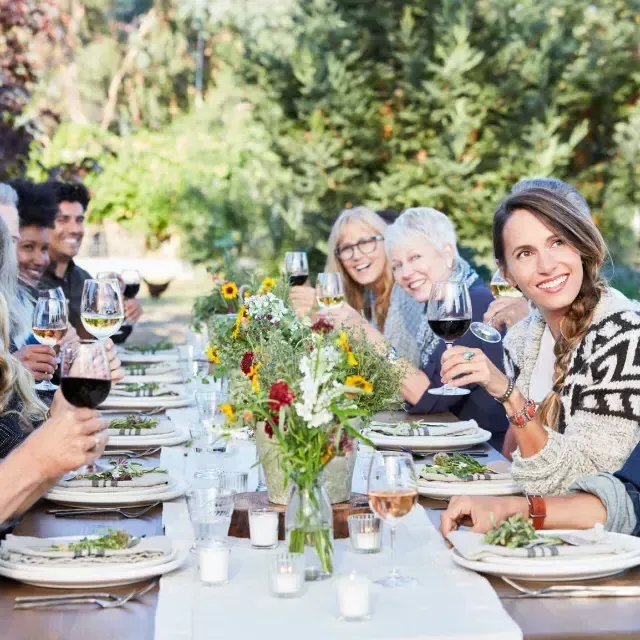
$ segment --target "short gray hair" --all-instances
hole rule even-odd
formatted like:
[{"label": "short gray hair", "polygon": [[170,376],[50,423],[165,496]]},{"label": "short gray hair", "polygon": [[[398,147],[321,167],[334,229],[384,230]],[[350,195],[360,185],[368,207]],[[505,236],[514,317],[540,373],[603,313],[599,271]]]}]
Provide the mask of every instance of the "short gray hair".
[{"label": "short gray hair", "polygon": [[18,195],[16,191],[8,184],[4,183],[0,183],[0,206],[12,206],[17,208],[18,204]]},{"label": "short gray hair", "polygon": [[449,244],[458,256],[456,233],[454,226],[450,219],[443,213],[435,209],[427,207],[407,208],[388,229],[385,238],[385,245],[388,256],[392,246],[406,244],[408,239],[420,239],[433,245],[441,251],[445,244]]},{"label": "short gray hair", "polygon": [[534,178],[532,179],[524,179],[513,186],[511,193],[519,193],[525,190],[542,188],[555,193],[566,200],[577,209],[579,213],[586,217],[591,217],[591,211],[588,204],[582,195],[572,186],[565,182],[556,178]]}]

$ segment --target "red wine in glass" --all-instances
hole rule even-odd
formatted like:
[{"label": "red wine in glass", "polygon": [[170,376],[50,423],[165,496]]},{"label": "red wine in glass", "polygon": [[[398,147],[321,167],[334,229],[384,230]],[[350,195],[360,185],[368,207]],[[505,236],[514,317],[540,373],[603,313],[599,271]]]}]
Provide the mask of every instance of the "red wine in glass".
[{"label": "red wine in glass", "polygon": [[307,254],[305,252],[297,251],[292,252],[287,252],[285,255],[285,268],[290,286],[302,286],[307,279],[309,274]]},{"label": "red wine in glass", "polygon": [[306,281],[308,277],[308,274],[293,274],[288,277],[290,287],[291,286],[302,286]]},{"label": "red wine in glass", "polygon": [[135,298],[138,294],[140,289],[140,283],[135,284],[125,284],[123,294],[125,299],[131,299]]},{"label": "red wine in glass", "polygon": [[78,346],[71,346],[63,350],[61,365],[61,389],[66,400],[74,406],[95,409],[105,401],[111,390],[111,377],[108,359],[103,345],[99,342],[84,341]]},{"label": "red wine in glass", "polygon": [[468,330],[471,323],[471,319],[445,318],[444,319],[432,320],[428,320],[429,325],[433,332],[446,343],[451,343],[459,339],[465,335]]},{"label": "red wine in glass", "polygon": [[95,409],[105,401],[109,394],[111,387],[111,381],[86,378],[67,377],[62,380],[62,391],[65,398],[69,403],[77,407],[83,407]]}]

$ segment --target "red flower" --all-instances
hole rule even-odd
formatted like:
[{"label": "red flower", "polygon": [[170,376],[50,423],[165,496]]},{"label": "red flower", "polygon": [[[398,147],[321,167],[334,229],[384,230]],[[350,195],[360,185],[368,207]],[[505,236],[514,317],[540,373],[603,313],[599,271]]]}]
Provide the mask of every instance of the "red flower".
[{"label": "red flower", "polygon": [[242,371],[245,375],[248,375],[250,371],[253,364],[254,358],[254,352],[245,352],[241,360],[240,367]]},{"label": "red flower", "polygon": [[311,327],[311,331],[324,334],[333,331],[334,326],[324,318],[319,318]]},{"label": "red flower", "polygon": [[295,393],[290,390],[288,385],[284,380],[279,380],[272,384],[269,391],[268,403],[274,414],[278,416],[281,406],[290,406],[295,398]]},{"label": "red flower", "polygon": [[269,421],[268,420],[265,424],[265,432],[267,436],[271,439],[273,436],[273,429]]}]

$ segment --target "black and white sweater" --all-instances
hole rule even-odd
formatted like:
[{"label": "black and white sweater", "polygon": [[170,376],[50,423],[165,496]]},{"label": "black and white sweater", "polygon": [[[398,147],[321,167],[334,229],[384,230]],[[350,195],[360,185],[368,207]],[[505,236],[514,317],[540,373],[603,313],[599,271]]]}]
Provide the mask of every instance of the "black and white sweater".
[{"label": "black and white sweater", "polygon": [[[565,494],[570,484],[583,476],[619,470],[640,439],[640,316],[634,303],[615,290],[608,290],[596,308],[591,326],[573,354],[561,396],[562,403],[557,431],[547,428],[548,440],[544,448],[533,456],[523,459],[518,448],[513,455],[512,474],[527,492],[549,495]],[[530,383],[546,324],[537,309],[509,331],[505,340],[505,370],[515,376],[518,389],[528,398]]]}]

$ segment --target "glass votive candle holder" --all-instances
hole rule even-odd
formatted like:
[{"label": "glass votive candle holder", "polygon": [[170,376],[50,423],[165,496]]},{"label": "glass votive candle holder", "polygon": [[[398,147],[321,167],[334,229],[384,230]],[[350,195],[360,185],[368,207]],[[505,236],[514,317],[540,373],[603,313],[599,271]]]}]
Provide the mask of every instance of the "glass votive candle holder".
[{"label": "glass votive candle holder", "polygon": [[370,581],[366,576],[352,571],[351,573],[340,576],[337,581],[338,606],[341,620],[358,621],[368,619],[370,614]]},{"label": "glass votive candle holder", "polygon": [[221,488],[228,489],[236,493],[246,493],[248,490],[248,472],[232,471],[224,471],[221,478]]},{"label": "glass votive candle holder", "polygon": [[291,598],[301,595],[304,586],[305,576],[304,554],[286,552],[277,554],[270,558],[269,571],[269,579],[271,592],[274,596],[282,598]]},{"label": "glass votive candle holder", "polygon": [[249,509],[249,518],[250,540],[252,547],[259,549],[271,549],[277,547],[278,543],[278,529],[279,517],[278,512],[265,508],[258,509]]},{"label": "glass votive candle holder", "polygon": [[198,557],[199,575],[202,582],[209,585],[222,585],[228,582],[230,550],[226,544],[222,542],[202,544],[197,545]]},{"label": "glass votive candle holder", "polygon": [[381,520],[373,514],[360,514],[348,516],[348,522],[349,534],[351,546],[354,551],[358,553],[376,553],[380,552],[382,544],[382,535]]}]

